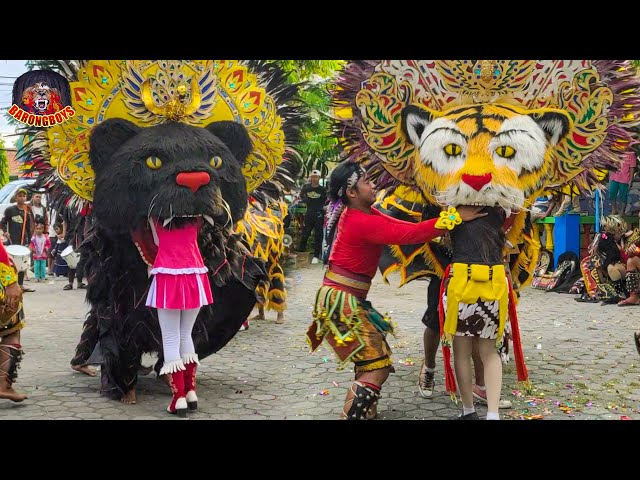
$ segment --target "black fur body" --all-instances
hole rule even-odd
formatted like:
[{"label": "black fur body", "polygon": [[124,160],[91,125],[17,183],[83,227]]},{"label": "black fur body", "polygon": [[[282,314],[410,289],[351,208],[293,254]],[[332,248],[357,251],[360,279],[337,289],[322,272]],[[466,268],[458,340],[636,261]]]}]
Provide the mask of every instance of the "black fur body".
[{"label": "black fur body", "polygon": [[[81,247],[88,255],[86,274],[88,281],[87,299],[91,306],[74,361],[78,364],[89,358],[95,344],[99,342],[102,358],[102,390],[118,398],[135,388],[141,357],[144,353],[159,353],[156,371],[162,366],[162,340],[155,310],[144,305],[151,282],[147,269],[153,262],[155,246],[148,226],[150,218],[170,221],[171,227],[179,226],[185,216],[206,216],[213,220],[213,226],[204,220],[200,222],[199,243],[201,254],[208,269],[214,303],[201,309],[193,331],[194,344],[201,359],[218,351],[233,337],[254,307],[256,285],[266,277],[263,263],[250,255],[240,236],[232,233],[233,225],[245,214],[247,191],[241,168],[252,147],[247,131],[236,122],[214,122],[204,129],[172,121],[143,129],[121,118],[102,122],[91,134],[90,157],[96,176],[93,213],[96,224]],[[208,173],[210,181],[195,191],[177,183],[177,176],[184,172]]]}]

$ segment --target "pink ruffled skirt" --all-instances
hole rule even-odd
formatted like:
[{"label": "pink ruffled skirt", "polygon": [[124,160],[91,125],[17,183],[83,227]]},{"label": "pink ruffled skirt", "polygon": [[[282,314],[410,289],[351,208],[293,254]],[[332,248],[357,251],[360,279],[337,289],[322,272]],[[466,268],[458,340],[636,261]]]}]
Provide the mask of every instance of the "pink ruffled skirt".
[{"label": "pink ruffled skirt", "polygon": [[146,301],[146,305],[153,308],[185,310],[199,308],[213,303],[212,293],[207,273],[186,273],[182,274],[160,273],[153,273],[153,279]]}]

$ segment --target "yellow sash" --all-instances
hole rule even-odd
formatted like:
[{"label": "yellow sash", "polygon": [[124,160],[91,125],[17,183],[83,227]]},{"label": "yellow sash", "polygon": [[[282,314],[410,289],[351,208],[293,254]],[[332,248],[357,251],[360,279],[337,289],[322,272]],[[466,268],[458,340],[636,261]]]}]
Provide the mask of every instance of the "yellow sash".
[{"label": "yellow sash", "polygon": [[509,296],[508,284],[504,265],[470,265],[462,263],[455,263],[451,265],[447,290],[447,304],[444,328],[444,333],[449,340],[455,335],[457,329],[458,311],[459,303],[473,304],[480,300],[486,302],[499,301],[499,325],[497,343],[501,342],[507,316]]}]

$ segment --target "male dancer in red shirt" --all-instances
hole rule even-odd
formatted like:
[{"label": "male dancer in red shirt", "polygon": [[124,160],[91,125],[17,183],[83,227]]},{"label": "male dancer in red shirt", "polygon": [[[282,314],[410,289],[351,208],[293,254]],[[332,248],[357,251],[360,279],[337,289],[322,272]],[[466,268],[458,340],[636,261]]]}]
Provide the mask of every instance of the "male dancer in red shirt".
[{"label": "male dancer in red shirt", "polygon": [[387,216],[371,208],[377,198],[375,190],[362,167],[348,160],[335,168],[330,177],[329,195],[331,202],[326,229],[327,233],[325,255],[329,252],[327,269],[322,286],[317,293],[312,323],[307,333],[308,341],[314,351],[325,338],[336,354],[340,370],[349,362],[354,362],[355,380],[347,394],[341,418],[350,419],[374,418],[381,387],[393,370],[390,348],[384,337],[393,330],[390,321],[374,309],[366,297],[377,268],[384,244],[414,244],[430,241],[459,224],[486,215],[480,212],[481,207],[461,206],[457,211],[453,208],[441,213],[439,218],[417,223],[404,222]]}]

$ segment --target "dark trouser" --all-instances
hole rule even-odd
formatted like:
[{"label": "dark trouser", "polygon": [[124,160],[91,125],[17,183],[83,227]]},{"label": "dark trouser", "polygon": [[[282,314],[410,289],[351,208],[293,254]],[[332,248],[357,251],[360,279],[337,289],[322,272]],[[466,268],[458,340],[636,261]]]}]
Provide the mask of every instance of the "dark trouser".
[{"label": "dark trouser", "polygon": [[298,251],[305,251],[309,237],[312,231],[314,231],[314,257],[320,258],[321,254],[323,230],[324,216],[322,211],[318,212],[315,212],[305,216],[305,222]]},{"label": "dark trouser", "polygon": [[439,309],[438,309],[440,294],[441,279],[438,277],[431,277],[428,288],[427,301],[427,309],[422,319],[422,323],[427,327],[439,335],[440,334],[439,315]]},{"label": "dark trouser", "polygon": [[[18,285],[22,287],[23,285],[26,272],[24,271],[20,271],[22,272],[18,272]],[[30,265],[32,265],[33,264],[32,259],[32,254],[31,252],[31,256]],[[22,245],[28,247],[30,247],[29,246],[28,242],[26,245]],[[16,245],[20,245],[20,243],[16,243]]]},{"label": "dark trouser", "polygon": [[69,269],[68,276],[70,284],[73,284],[74,278],[77,280],[79,286],[83,281],[84,275],[84,266],[87,259],[86,255],[82,253],[78,262],[76,269]]}]

